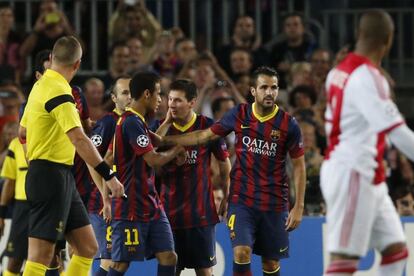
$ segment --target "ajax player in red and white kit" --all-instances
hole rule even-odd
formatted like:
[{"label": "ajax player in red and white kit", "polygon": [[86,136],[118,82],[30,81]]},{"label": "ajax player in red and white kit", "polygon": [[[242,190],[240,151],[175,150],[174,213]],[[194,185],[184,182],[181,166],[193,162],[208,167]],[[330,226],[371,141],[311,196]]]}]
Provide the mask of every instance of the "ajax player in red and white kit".
[{"label": "ajax player in red and white kit", "polygon": [[381,10],[373,10],[365,13],[361,18],[358,30],[358,37],[355,52],[351,53],[329,73],[326,84],[328,102],[325,117],[326,121],[325,126],[328,139],[328,148],[321,171],[321,187],[327,206],[327,225],[328,229],[327,248],[331,255],[331,261],[325,273],[330,276],[351,275],[357,270],[359,258],[364,256],[371,247],[381,252],[382,260],[378,275],[383,276],[401,276],[408,256],[405,238],[400,219],[388,194],[383,163],[383,156],[386,145],[386,137],[403,153],[414,161],[414,134],[405,124],[404,120],[390,97],[390,88],[387,81],[379,69],[382,59],[388,52],[391,47],[394,29],[391,17]]}]

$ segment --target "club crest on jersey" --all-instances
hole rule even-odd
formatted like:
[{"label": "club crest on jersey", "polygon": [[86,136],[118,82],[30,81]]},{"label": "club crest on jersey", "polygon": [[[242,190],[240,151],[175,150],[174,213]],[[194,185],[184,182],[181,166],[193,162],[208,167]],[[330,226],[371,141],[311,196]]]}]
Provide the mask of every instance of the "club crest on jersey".
[{"label": "club crest on jersey", "polygon": [[101,136],[96,134],[97,135],[93,135],[91,138],[91,140],[95,147],[99,147],[102,143],[102,138]]},{"label": "club crest on jersey", "polygon": [[143,147],[143,148],[148,146],[149,144],[149,138],[145,135],[139,135],[137,138],[137,142],[138,146]]},{"label": "club crest on jersey", "polygon": [[271,139],[274,141],[280,140],[279,139],[281,134],[279,130],[272,130],[270,134]]}]

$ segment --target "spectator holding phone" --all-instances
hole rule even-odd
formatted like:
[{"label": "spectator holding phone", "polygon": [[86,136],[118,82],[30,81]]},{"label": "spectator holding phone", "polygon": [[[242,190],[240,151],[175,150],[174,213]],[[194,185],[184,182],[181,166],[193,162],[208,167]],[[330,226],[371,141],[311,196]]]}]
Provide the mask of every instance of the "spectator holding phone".
[{"label": "spectator holding phone", "polygon": [[39,51],[46,49],[52,49],[55,42],[61,37],[74,34],[73,28],[70,26],[69,21],[65,14],[59,9],[55,0],[43,0],[40,4],[39,15],[33,28],[33,30],[30,34],[24,41],[20,49],[20,54],[24,61],[30,54],[33,58]]}]

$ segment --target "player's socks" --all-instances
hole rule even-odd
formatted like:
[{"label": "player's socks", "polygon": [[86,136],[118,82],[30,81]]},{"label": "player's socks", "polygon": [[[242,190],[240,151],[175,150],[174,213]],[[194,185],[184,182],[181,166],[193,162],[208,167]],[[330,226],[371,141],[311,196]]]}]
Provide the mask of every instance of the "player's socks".
[{"label": "player's socks", "polygon": [[14,273],[8,270],[6,270],[3,272],[3,276],[20,276],[20,273]]},{"label": "player's socks", "polygon": [[48,269],[45,274],[45,276],[60,276],[59,271],[59,267],[55,267],[57,268],[48,268]]},{"label": "player's socks", "polygon": [[108,272],[107,276],[123,276],[124,274],[124,272],[120,272],[115,270],[116,269],[110,268]]},{"label": "player's socks", "polygon": [[108,275],[108,271],[103,268],[100,266],[98,270],[95,272],[94,276],[106,276]]},{"label": "player's socks", "polygon": [[349,276],[353,274],[357,269],[358,264],[358,260],[333,260],[329,265],[326,271],[325,276]]},{"label": "player's socks", "polygon": [[267,271],[263,270],[263,276],[280,276],[280,265],[278,268],[273,271]]},{"label": "player's socks", "polygon": [[38,263],[30,261],[26,261],[24,272],[23,271],[23,276],[44,276],[46,272],[48,267],[40,263]]},{"label": "player's socks", "polygon": [[157,272],[157,276],[175,276],[176,272],[176,266],[174,265],[170,266],[162,265],[158,264]]},{"label": "player's socks", "polygon": [[250,262],[246,263],[238,263],[233,261],[233,276],[252,276],[251,270],[250,267]]},{"label": "player's socks", "polygon": [[75,255],[73,255],[69,263],[68,268],[66,274],[68,276],[87,276],[89,275],[89,271],[91,267],[93,260],[92,258],[88,258]]},{"label": "player's socks", "polygon": [[404,250],[392,255],[383,256],[382,259],[381,265],[379,269],[378,276],[398,275],[402,275],[407,259],[408,255],[408,251],[406,247]]}]

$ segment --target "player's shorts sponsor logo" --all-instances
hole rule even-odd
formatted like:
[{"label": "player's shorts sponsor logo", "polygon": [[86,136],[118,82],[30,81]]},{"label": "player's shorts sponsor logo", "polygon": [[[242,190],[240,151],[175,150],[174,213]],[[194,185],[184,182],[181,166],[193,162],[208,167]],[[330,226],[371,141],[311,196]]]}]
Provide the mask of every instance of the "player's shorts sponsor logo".
[{"label": "player's shorts sponsor logo", "polygon": [[252,152],[256,154],[265,155],[271,157],[275,157],[276,153],[277,143],[265,141],[265,140],[254,138],[252,138],[248,136],[243,136],[242,141],[243,144],[247,147],[248,151]]},{"label": "player's shorts sponsor logo", "polygon": [[93,143],[95,147],[99,147],[102,143],[102,137],[100,135],[96,134],[97,135],[93,135],[91,138],[92,142]]},{"label": "player's shorts sponsor logo", "polygon": [[137,142],[138,146],[143,147],[143,148],[148,146],[149,144],[149,140],[148,136],[144,135],[139,135],[137,138]]}]

